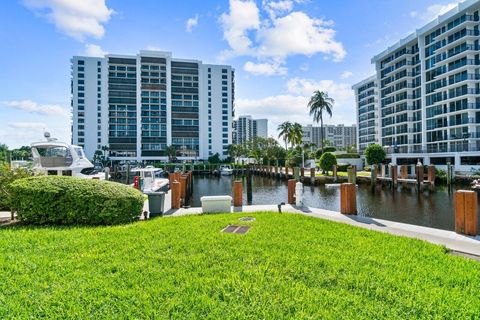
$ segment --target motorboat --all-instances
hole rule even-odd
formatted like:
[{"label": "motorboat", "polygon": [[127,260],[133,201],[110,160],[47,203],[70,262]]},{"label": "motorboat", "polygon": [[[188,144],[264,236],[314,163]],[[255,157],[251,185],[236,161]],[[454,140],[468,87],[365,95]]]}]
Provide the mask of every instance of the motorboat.
[{"label": "motorboat", "polygon": [[156,168],[152,166],[148,166],[144,168],[131,168],[131,173],[140,178],[140,183],[139,187],[141,191],[145,193],[163,191],[168,191],[169,187],[169,179],[163,177],[164,172],[162,169]]},{"label": "motorboat", "polygon": [[45,131],[44,135],[47,140],[45,141],[32,143],[31,146],[33,160],[33,164],[32,168],[34,172],[47,175],[70,176],[94,179],[105,179],[105,174],[94,169],[94,165],[86,158],[83,148],[81,146],[73,145],[67,143],[61,142],[54,138],[51,138],[49,133]]},{"label": "motorboat", "polygon": [[476,179],[472,181],[471,185],[471,189],[475,191],[480,191],[480,179]]},{"label": "motorboat", "polygon": [[221,165],[219,171],[220,169],[220,174],[223,175],[232,175],[233,173],[233,169],[229,166],[231,165]]}]

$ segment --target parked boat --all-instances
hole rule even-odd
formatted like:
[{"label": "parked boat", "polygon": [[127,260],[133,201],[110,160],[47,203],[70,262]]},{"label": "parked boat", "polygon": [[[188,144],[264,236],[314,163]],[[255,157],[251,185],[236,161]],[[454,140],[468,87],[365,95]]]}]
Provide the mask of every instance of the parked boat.
[{"label": "parked boat", "polygon": [[61,142],[54,138],[51,138],[49,133],[47,131],[44,135],[47,140],[42,142],[36,142],[31,144],[33,160],[33,170],[38,173],[48,175],[71,176],[94,179],[105,179],[105,174],[94,169],[94,165],[86,158],[83,148],[79,146]]},{"label": "parked boat", "polygon": [[471,184],[471,189],[475,190],[476,191],[480,191],[480,179],[475,179],[477,180],[473,180]]},{"label": "parked boat", "polygon": [[223,175],[232,175],[233,173],[233,169],[229,166],[231,165],[221,165],[220,168],[220,174]]},{"label": "parked boat", "polygon": [[132,174],[139,176],[141,180],[140,188],[142,192],[147,193],[149,192],[168,191],[169,187],[169,179],[163,177],[164,170],[157,168],[155,168],[152,166],[148,166],[145,168],[135,168],[131,169]]}]

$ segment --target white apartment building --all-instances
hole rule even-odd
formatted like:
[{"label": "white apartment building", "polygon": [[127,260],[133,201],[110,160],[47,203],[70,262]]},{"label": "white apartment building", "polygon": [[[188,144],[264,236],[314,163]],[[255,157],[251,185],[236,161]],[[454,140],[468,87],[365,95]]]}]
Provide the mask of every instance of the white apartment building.
[{"label": "white apartment building", "polygon": [[[445,165],[448,161],[455,165],[457,170],[469,170],[473,166],[480,165],[480,71],[479,20],[480,0],[466,0],[428,24],[372,58],[376,68],[375,76],[353,86],[357,96],[357,106],[359,130],[359,146],[365,147],[373,137],[361,130],[369,127],[369,114],[378,107],[371,119],[376,120],[377,141],[385,147],[389,157],[393,163],[404,164],[415,163],[419,159],[425,164]],[[373,83],[374,95],[366,97],[367,93],[360,90],[366,83]],[[365,104],[364,100],[372,97],[379,102]]]},{"label": "white apartment building", "polygon": [[[346,126],[342,124],[336,125],[327,125],[329,124],[323,126],[323,140],[328,142],[331,145],[337,148],[344,148],[354,146],[357,142],[357,127],[354,125],[350,126]],[[312,143],[319,147],[321,147],[322,131],[320,126],[307,125],[302,127],[303,135],[302,139],[302,143]]]},{"label": "white apartment building", "polygon": [[368,145],[374,143],[379,143],[378,114],[379,107],[378,90],[378,85],[376,76],[374,75],[354,85],[353,89],[355,92],[356,101],[357,109],[356,107],[357,135],[357,141],[356,143],[358,151],[362,154]]},{"label": "white apartment building", "polygon": [[234,134],[233,132],[234,139],[234,143],[238,144],[242,144],[246,142],[255,137],[259,137],[268,138],[268,119],[254,119],[249,115],[244,116],[239,116],[239,118],[233,122]]},{"label": "white apartment building", "polygon": [[95,151],[106,145],[109,149],[110,159],[138,161],[147,160],[166,160],[165,147],[172,145],[176,148],[178,159],[205,159],[217,152],[222,158],[227,157],[227,146],[232,143],[232,123],[234,115],[234,71],[231,66],[204,64],[200,61],[173,58],[171,52],[149,51],[141,51],[136,55],[122,55],[110,54],[100,58],[77,56],[72,58],[71,104],[73,117],[72,130],[72,143],[83,146],[88,157],[92,158]]}]

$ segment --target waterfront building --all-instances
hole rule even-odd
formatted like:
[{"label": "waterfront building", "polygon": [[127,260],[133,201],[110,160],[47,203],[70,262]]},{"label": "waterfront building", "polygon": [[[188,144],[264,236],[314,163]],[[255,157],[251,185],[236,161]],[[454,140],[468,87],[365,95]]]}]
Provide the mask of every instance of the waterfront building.
[{"label": "waterfront building", "polygon": [[268,119],[254,119],[249,115],[244,115],[246,116],[241,116],[233,122],[234,132],[234,143],[241,144],[245,143],[251,139],[257,137],[268,138]]},{"label": "waterfront building", "polygon": [[357,143],[357,129],[355,125],[350,126],[346,126],[342,124],[336,125],[327,125],[329,124],[323,126],[323,136],[320,126],[307,125],[302,127],[303,132],[302,143],[312,143],[319,147],[321,146],[321,140],[322,136],[326,143],[337,148],[345,148],[353,146]]},{"label": "waterfront building", "polygon": [[[419,158],[425,164],[445,165],[449,161],[459,169],[468,170],[475,165],[480,165],[480,94],[479,19],[480,1],[467,0],[459,4],[454,8],[372,58],[371,62],[375,65],[376,71],[375,75],[353,86],[357,97],[357,116],[359,135],[359,149],[364,149],[368,144],[376,141],[384,146],[391,161],[398,164],[415,163]],[[373,87],[367,89],[368,84]]]},{"label": "waterfront building", "polygon": [[198,60],[190,60],[173,58],[171,52],[149,51],[141,51],[136,55],[125,55],[109,54],[103,57],[92,57],[76,56],[72,58],[71,104],[72,110],[72,143],[83,146],[88,157],[92,158],[95,151],[106,145],[109,149],[110,159],[138,161],[147,160],[166,160],[165,148],[170,145],[176,147],[178,159],[206,159],[217,152],[223,158],[227,156],[227,146],[232,143],[232,123],[234,115],[234,71],[231,66],[205,64]]}]

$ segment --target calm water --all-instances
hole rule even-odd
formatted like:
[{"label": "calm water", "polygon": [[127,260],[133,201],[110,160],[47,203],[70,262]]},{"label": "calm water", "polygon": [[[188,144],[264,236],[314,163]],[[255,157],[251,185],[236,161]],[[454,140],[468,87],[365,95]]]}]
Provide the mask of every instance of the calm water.
[{"label": "calm water", "polygon": [[[359,215],[379,218],[412,224],[449,230],[454,230],[453,193],[449,193],[447,187],[437,187],[434,192],[426,191],[419,193],[412,187],[408,189],[393,191],[386,187],[372,191],[369,185],[359,185],[357,191],[357,206]],[[285,180],[280,180],[254,176],[252,185],[253,193],[252,204],[277,204],[287,201],[287,185]],[[201,206],[200,197],[207,195],[232,195],[233,178],[226,176],[216,177],[194,176],[194,191],[191,201],[191,206]],[[336,211],[340,211],[339,185],[323,185],[311,187],[304,186],[304,204],[308,206]],[[244,204],[246,204],[246,185],[244,179]]]}]

